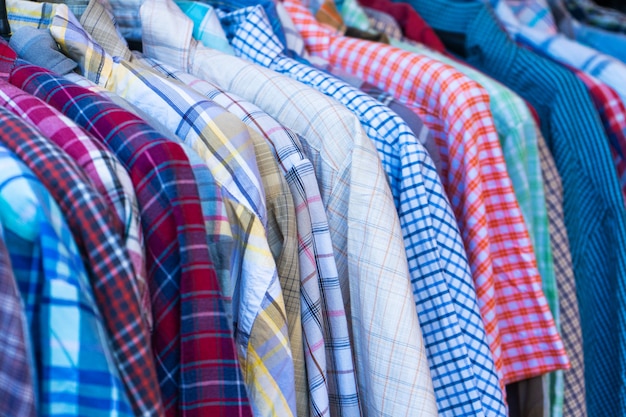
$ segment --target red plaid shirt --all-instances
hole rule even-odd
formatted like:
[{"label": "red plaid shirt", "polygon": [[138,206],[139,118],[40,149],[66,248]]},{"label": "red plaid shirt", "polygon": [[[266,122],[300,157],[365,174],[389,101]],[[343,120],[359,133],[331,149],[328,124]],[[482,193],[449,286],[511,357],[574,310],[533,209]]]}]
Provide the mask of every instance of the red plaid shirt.
[{"label": "red plaid shirt", "polygon": [[309,52],[322,57],[334,65],[387,91],[416,112],[434,133],[442,156],[442,178],[460,226],[473,274],[481,312],[497,368],[503,373],[503,384],[566,368],[569,363],[542,289],[532,245],[508,176],[490,110],[489,97],[482,87],[452,68],[437,61],[389,46],[340,36],[317,23],[305,7],[296,0],[285,0],[284,4],[305,41]]}]

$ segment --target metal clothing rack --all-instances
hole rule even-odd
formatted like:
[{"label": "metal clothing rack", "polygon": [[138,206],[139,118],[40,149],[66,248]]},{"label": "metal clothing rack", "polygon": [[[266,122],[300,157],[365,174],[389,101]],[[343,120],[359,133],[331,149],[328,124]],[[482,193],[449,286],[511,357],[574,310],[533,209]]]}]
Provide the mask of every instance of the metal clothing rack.
[{"label": "metal clothing rack", "polygon": [[3,39],[7,40],[11,37],[11,32],[7,14],[6,0],[0,0],[0,35]]}]

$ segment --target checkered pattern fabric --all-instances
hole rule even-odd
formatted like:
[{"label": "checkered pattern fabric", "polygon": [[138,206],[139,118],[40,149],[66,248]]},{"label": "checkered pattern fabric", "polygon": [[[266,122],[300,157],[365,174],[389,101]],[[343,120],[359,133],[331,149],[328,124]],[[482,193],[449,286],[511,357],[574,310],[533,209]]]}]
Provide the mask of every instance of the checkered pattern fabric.
[{"label": "checkered pattern fabric", "polygon": [[[162,399],[167,415],[195,416],[207,412],[217,415],[252,415],[233,344],[232,335],[224,313],[221,298],[206,246],[206,234],[194,175],[186,157],[180,146],[167,140],[136,117],[114,105],[110,101],[36,67],[21,64],[13,71],[10,82],[47,102],[86,129],[113,152],[130,173],[140,205],[142,224],[146,238],[148,273],[156,326],[152,338]],[[212,320],[207,320],[207,312],[211,314]]]},{"label": "checkered pattern fabric", "polygon": [[615,173],[605,133],[585,85],[569,71],[513,43],[494,18],[493,12],[481,3],[464,3],[462,8],[457,8],[458,3],[445,0],[427,2],[411,2],[432,27],[438,30],[464,35],[466,39],[466,59],[481,70],[506,84],[528,101],[537,111],[541,120],[541,127],[562,179],[564,198],[563,208],[576,280],[584,343],[585,366],[589,371],[585,372],[588,414],[621,416],[626,408],[615,398],[625,398],[626,389],[617,364],[626,363],[626,344],[622,339],[622,318],[626,289],[623,278],[626,273],[626,259],[622,256],[626,242],[626,216],[622,194]]},{"label": "checkered pattern fabric", "polygon": [[[353,337],[358,383],[364,410],[376,414],[436,413],[432,383],[409,285],[406,257],[391,195],[375,149],[352,114],[332,100],[291,79],[195,43],[187,33],[180,31],[156,38],[160,31],[153,31],[145,38],[145,54],[179,67],[181,57],[190,56],[182,69],[219,84],[222,88],[253,102],[281,123],[293,129],[302,137],[304,150],[315,168],[323,202],[326,206],[338,271]],[[181,12],[169,9],[166,2],[158,2],[156,9],[163,11],[159,23],[152,22],[155,28],[171,24],[167,18],[178,15],[176,22],[190,21]],[[409,356],[423,358],[419,361],[407,360]],[[385,285],[378,282],[384,275]],[[385,319],[378,317],[385,310]],[[226,65],[231,71],[221,71]]]},{"label": "checkered pattern fabric", "polygon": [[[28,327],[28,343],[32,348],[33,356],[28,358],[34,384],[37,415],[52,416],[63,410],[74,415],[87,416],[133,415],[120,369],[120,362],[111,349],[111,337],[105,329],[102,316],[108,312],[95,304],[99,287],[90,283],[88,275],[93,269],[86,271],[77,242],[83,242],[80,237],[75,241],[62,210],[54,200],[60,197],[57,190],[82,177],[73,173],[77,167],[67,158],[68,165],[63,167],[50,162],[63,154],[57,147],[43,149],[37,145],[47,141],[35,129],[4,108],[0,106],[0,158],[3,168],[0,174],[0,197],[3,209],[2,221],[13,272],[20,290]],[[95,195],[90,186],[79,181],[74,189],[81,194],[71,193],[69,198],[81,205],[89,205],[88,194]],[[143,377],[148,376],[151,369],[142,369],[140,357],[135,357],[125,363],[125,375],[131,374],[138,369]],[[125,277],[105,256],[100,263],[87,263],[91,268],[108,267]],[[127,328],[141,328],[141,319],[138,315]],[[52,195],[40,181],[42,174],[48,178],[48,187],[56,196]],[[36,159],[40,172],[33,172],[26,164],[31,164]],[[103,230],[105,237],[115,242],[115,236],[108,230]],[[25,160],[24,164],[5,144],[16,150]],[[8,386],[19,389],[18,381],[8,381]],[[81,218],[83,210],[76,210],[72,215],[77,219]],[[105,205],[98,204],[102,214],[106,214]],[[144,395],[157,395],[153,388]],[[126,297],[133,302],[134,294],[130,293]],[[99,238],[95,237],[89,244],[93,246]],[[124,293],[116,294],[119,300],[124,298]],[[26,148],[27,152],[20,152],[19,146]],[[6,415],[13,415],[18,410],[12,410]],[[143,346],[149,353],[149,344]]]},{"label": "checkered pattern fabric", "polygon": [[13,414],[28,417],[36,417],[36,410],[35,387],[33,378],[36,374],[32,362],[32,348],[23,304],[16,279],[12,269],[11,260],[7,249],[1,220],[0,222],[0,331],[3,336],[0,340],[0,397],[4,398],[0,405],[0,414],[9,416]]},{"label": "checkered pattern fabric", "polygon": [[427,58],[392,47],[336,36],[318,25],[298,2],[291,0],[284,2],[312,54],[321,54],[331,62],[386,89],[415,110],[432,130],[438,141],[443,161],[443,181],[458,221],[468,254],[482,315],[497,369],[504,374],[504,383],[566,367],[569,363],[543,293],[531,242],[508,176],[489,107],[489,97],[483,88],[450,67]]},{"label": "checkered pattern fabric", "polygon": [[[221,20],[235,50],[238,54],[313,87],[342,103],[358,117],[366,132],[376,145],[387,173],[404,234],[416,305],[424,335],[440,413],[454,415],[477,412],[482,407],[501,414],[505,411],[495,370],[484,334],[484,329],[473,294],[473,285],[463,246],[453,216],[432,163],[406,124],[395,114],[372,98],[335,78],[285,57],[264,16],[263,10],[257,7],[238,10],[221,16]],[[465,308],[457,312],[451,299],[462,297]],[[438,215],[425,208],[430,204],[440,207],[442,214]],[[466,401],[458,400],[460,392],[465,392]],[[457,379],[445,379],[443,375],[458,375]],[[424,179],[423,171],[430,171],[428,180]],[[440,253],[455,254],[447,257]],[[441,356],[445,350],[446,360]]]},{"label": "checkered pattern fabric", "polygon": [[583,351],[583,343],[579,309],[576,294],[576,285],[563,210],[563,194],[562,183],[553,158],[542,135],[538,131],[538,145],[545,190],[549,221],[549,232],[554,258],[554,266],[559,294],[559,302],[561,317],[561,334],[572,368],[564,372],[563,415],[568,416],[587,416],[587,409],[585,399],[585,382],[584,375],[585,367]]},{"label": "checkered pattern fabric", "polygon": [[152,329],[152,315],[150,298],[146,276],[145,249],[139,215],[139,209],[134,189],[129,175],[113,154],[73,122],[45,103],[0,79],[0,103],[15,114],[28,121],[62,149],[78,164],[87,175],[95,188],[106,199],[110,208],[114,208],[113,227],[121,237],[133,265],[135,282],[131,282],[141,305],[142,315],[148,327]]}]

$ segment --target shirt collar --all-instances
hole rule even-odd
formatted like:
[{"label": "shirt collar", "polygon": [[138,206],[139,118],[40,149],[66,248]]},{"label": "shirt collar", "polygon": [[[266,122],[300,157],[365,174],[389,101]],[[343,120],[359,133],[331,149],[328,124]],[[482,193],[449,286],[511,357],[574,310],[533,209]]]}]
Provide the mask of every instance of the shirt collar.
[{"label": "shirt collar", "polygon": [[307,50],[314,55],[317,54],[327,60],[329,59],[330,45],[333,36],[338,35],[339,33],[318,23],[308,10],[301,4],[299,0],[284,0],[283,3],[290,15],[295,25],[301,33],[307,47]]},{"label": "shirt collar", "polygon": [[[145,0],[140,9],[140,13],[142,25],[142,40],[144,53],[149,56],[185,71],[190,72],[190,58],[197,47],[198,42],[193,37],[193,22],[170,0]],[[163,30],[163,28],[171,28],[171,30]]]},{"label": "shirt collar", "polygon": [[240,9],[233,12],[227,13],[219,11],[220,21],[225,32],[237,54],[246,58],[254,62],[260,63],[265,66],[269,66],[275,58],[284,53],[285,49],[273,32],[272,28],[263,8],[259,6],[253,6]]},{"label": "shirt collar", "polygon": [[176,3],[189,19],[193,20],[193,37],[205,46],[212,48],[231,55],[235,55],[235,53],[230,45],[225,33],[220,23],[219,19],[215,10],[212,6],[194,1],[176,1]]},{"label": "shirt collar", "polygon": [[16,27],[28,25],[40,28],[48,28],[51,34],[60,47],[63,53],[77,62],[82,74],[89,79],[99,85],[105,85],[111,74],[113,66],[113,59],[84,29],[73,14],[65,4],[57,4],[41,3],[19,0],[8,0],[7,9],[11,17],[10,25]]}]

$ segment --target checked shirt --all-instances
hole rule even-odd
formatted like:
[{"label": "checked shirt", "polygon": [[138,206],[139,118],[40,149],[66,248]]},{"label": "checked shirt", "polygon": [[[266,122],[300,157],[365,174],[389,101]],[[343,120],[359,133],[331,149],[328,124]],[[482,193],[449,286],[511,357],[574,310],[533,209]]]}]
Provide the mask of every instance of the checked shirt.
[{"label": "checked shirt", "polygon": [[148,326],[152,328],[152,316],[150,298],[146,280],[145,253],[143,238],[140,222],[138,205],[132,183],[128,174],[114,155],[101,144],[87,134],[73,122],[45,103],[0,79],[0,103],[15,114],[27,120],[39,129],[41,133],[61,148],[79,165],[89,178],[92,184],[106,199],[117,215],[112,218],[115,229],[124,231],[121,236],[133,266],[135,282],[131,283],[135,285],[142,312]]},{"label": "checked shirt", "polygon": [[489,97],[482,87],[448,66],[415,54],[387,46],[333,35],[332,31],[320,26],[298,2],[289,0],[284,3],[304,38],[311,53],[321,55],[335,65],[394,94],[396,98],[413,107],[435,134],[443,161],[443,181],[458,221],[468,254],[478,297],[478,301],[497,369],[504,374],[504,383],[565,367],[569,364],[543,292],[531,242],[507,173],[489,107]]},{"label": "checked shirt", "polygon": [[[0,172],[0,221],[3,226],[5,239],[11,260],[11,267],[20,291],[28,328],[26,343],[32,347],[32,356],[27,359],[31,368],[34,385],[37,415],[46,416],[65,414],[80,416],[133,416],[132,410],[111,348],[101,312],[97,307],[93,289],[78,248],[59,206],[34,173],[13,153],[0,144],[0,160],[3,168]],[[36,131],[5,109],[0,107],[0,134],[3,140],[15,140],[27,143],[32,140],[43,139]],[[20,389],[16,381],[10,381],[9,386]],[[17,409],[11,409],[7,416],[16,415]]]},{"label": "checked shirt", "polygon": [[[456,223],[432,163],[408,127],[398,116],[369,96],[340,81],[313,68],[302,65],[281,54],[282,48],[273,34],[262,9],[258,7],[243,9],[222,16],[221,21],[234,49],[240,55],[311,86],[342,103],[357,116],[377,148],[390,182],[396,208],[399,214],[412,277],[413,292],[427,349],[440,414],[480,413],[482,407],[502,415],[505,411],[498,380],[484,333],[484,326],[478,311],[468,264]],[[430,212],[429,207],[440,207],[440,212]],[[459,392],[464,392],[467,399],[459,400]],[[445,361],[441,355],[445,351],[447,356]]]},{"label": "checked shirt", "polygon": [[152,340],[163,402],[168,414],[193,416],[208,412],[218,415],[252,415],[233,344],[232,334],[224,313],[219,288],[208,254],[204,224],[194,176],[188,160],[180,146],[163,138],[138,118],[114,105],[108,100],[77,86],[40,68],[23,65],[13,71],[10,82],[47,102],[86,129],[113,151],[130,173],[140,205],[142,224],[146,238],[148,274],[155,320],[155,329]]},{"label": "checked shirt", "polygon": [[301,144],[297,134],[281,125],[255,105],[221,89],[214,84],[151,59],[141,58],[146,63],[169,77],[178,79],[221,105],[265,137],[271,146],[290,187],[296,210],[302,296],[301,301],[303,331],[311,414],[316,416],[333,415],[358,415],[360,410],[352,357],[352,346],[349,338],[346,318],[329,231],[328,224],[312,164],[303,154]]},{"label": "checked shirt", "polygon": [[15,415],[27,417],[35,417],[37,405],[35,395],[36,391],[33,378],[36,374],[33,368],[30,334],[27,325],[27,320],[17,282],[12,268],[10,256],[7,249],[1,219],[0,221],[0,331],[2,335],[0,342],[0,396],[3,400],[0,404],[0,415],[6,416]]},{"label": "checked shirt", "polygon": [[[404,415],[413,412],[436,413],[430,375],[424,354],[422,337],[410,291],[406,258],[393,201],[375,149],[364,133],[358,120],[344,108],[325,96],[295,81],[258,66],[204,47],[192,40],[191,30],[174,31],[155,43],[154,34],[144,37],[147,55],[218,84],[224,89],[253,102],[276,119],[301,135],[304,150],[315,168],[323,202],[326,207],[344,300],[352,331],[359,386],[364,412]],[[179,10],[166,2],[158,4],[163,12],[161,17],[175,16],[178,22],[188,20]],[[385,319],[375,317],[381,311],[387,311]],[[384,275],[385,285],[378,282]],[[221,71],[226,66],[231,71]]]}]

